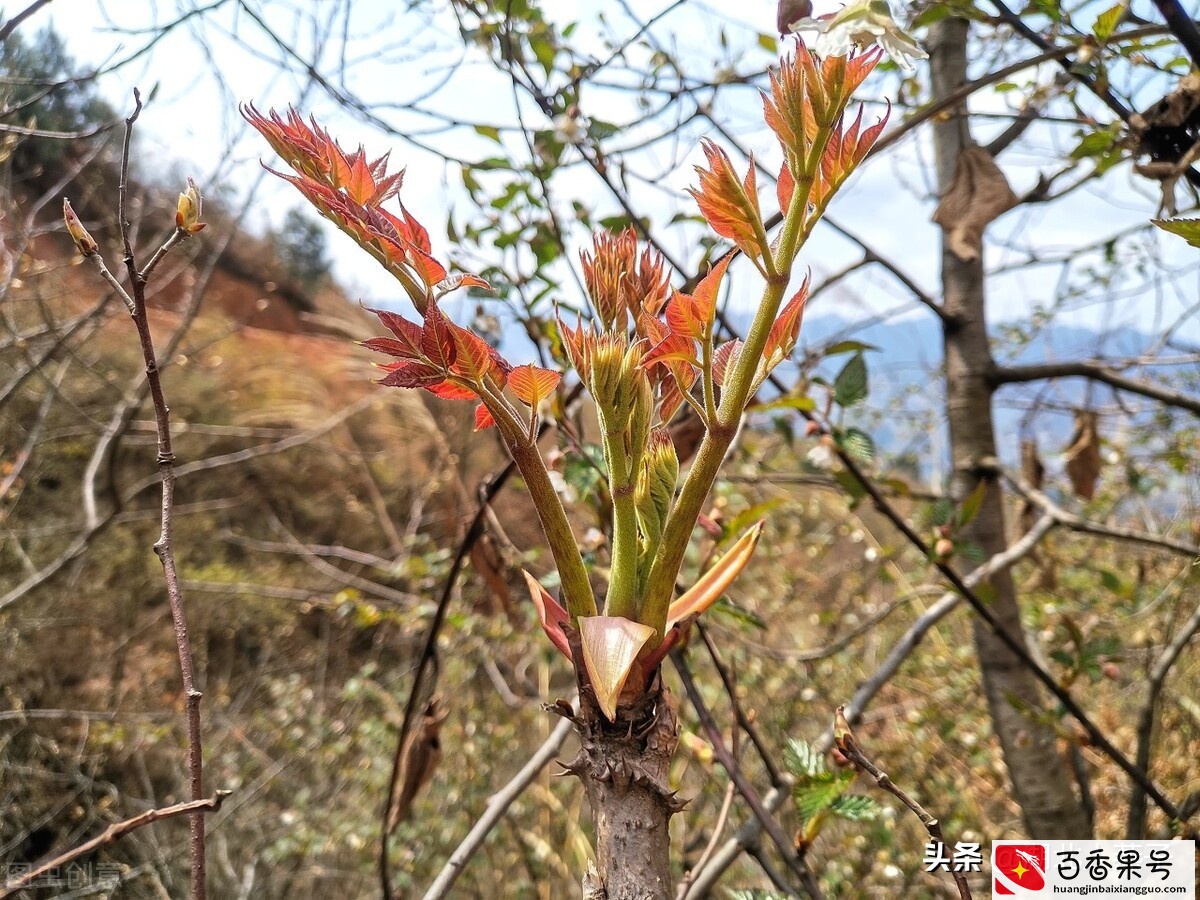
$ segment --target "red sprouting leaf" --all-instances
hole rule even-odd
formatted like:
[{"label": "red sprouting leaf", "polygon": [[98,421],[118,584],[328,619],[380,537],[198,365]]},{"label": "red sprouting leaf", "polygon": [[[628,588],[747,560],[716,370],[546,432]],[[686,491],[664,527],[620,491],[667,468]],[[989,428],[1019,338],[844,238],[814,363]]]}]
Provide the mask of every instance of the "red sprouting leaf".
[{"label": "red sprouting leaf", "polygon": [[442,372],[450,372],[457,358],[457,346],[452,328],[452,324],[436,306],[430,305],[426,311],[424,326],[421,333],[421,349],[424,356],[433,365],[441,368]]},{"label": "red sprouting leaf", "polygon": [[795,182],[788,163],[785,159],[782,165],[776,184],[778,201],[781,212],[786,213],[790,207],[791,202],[795,187]]},{"label": "red sprouting leaf", "polygon": [[426,388],[444,381],[446,375],[437,369],[424,363],[413,362],[405,363],[391,364],[386,368],[390,369],[389,374],[377,382],[384,386],[408,388]]},{"label": "red sprouting leaf", "polygon": [[[421,327],[397,314],[389,311],[377,309],[367,309],[378,317],[383,325],[396,336],[398,342],[407,348],[408,354],[406,358],[418,358],[420,355]],[[403,354],[395,353],[391,355],[401,356]],[[382,352],[392,352],[387,349]]]},{"label": "red sprouting leaf", "polygon": [[670,377],[666,378],[662,383],[658,408],[661,421],[664,425],[669,423],[685,401],[684,394],[689,391],[696,376],[695,370],[688,366],[676,364],[669,366]]},{"label": "red sprouting leaf", "polygon": [[701,337],[703,327],[700,321],[695,300],[692,295],[673,290],[671,298],[666,309],[666,321],[671,334],[691,339],[697,339]]},{"label": "red sprouting leaf", "polygon": [[474,427],[475,431],[479,431],[494,427],[496,423],[489,409],[481,402],[475,409],[474,418]]},{"label": "red sprouting leaf", "polygon": [[[711,333],[714,320],[718,293],[721,282],[728,267],[733,257],[731,253],[724,254],[698,284],[693,295],[697,317],[701,327],[701,332],[697,336],[702,338]],[[753,165],[749,171],[753,172]]]},{"label": "red sprouting leaf", "polygon": [[[757,237],[761,219],[757,197],[747,193],[746,187],[736,174],[728,155],[714,144],[706,140],[702,145],[708,168],[696,166],[700,181],[699,188],[688,190],[697,202],[703,216],[717,233],[731,240],[751,258],[759,258],[763,252]],[[752,184],[753,179],[747,179],[747,184]]]},{"label": "red sprouting leaf", "polygon": [[672,333],[652,347],[643,357],[641,361],[642,366],[648,369],[656,364],[674,361],[684,362],[693,365],[698,365],[694,342],[684,335]]},{"label": "red sprouting leaf", "polygon": [[727,341],[716,348],[713,358],[713,378],[717,385],[724,387],[727,377],[733,370],[736,365],[736,361],[742,347],[742,341],[738,339]]},{"label": "red sprouting leaf", "polygon": [[783,358],[789,356],[797,341],[804,307],[808,296],[809,280],[807,276],[801,286],[780,312],[770,331],[765,348],[765,356],[769,359],[779,352]]},{"label": "red sprouting leaf", "polygon": [[463,287],[473,287],[490,290],[491,286],[487,281],[476,275],[464,273],[456,273],[445,278],[434,286],[435,297],[439,300],[448,293]]},{"label": "red sprouting leaf", "polygon": [[402,359],[411,360],[416,360],[421,358],[419,353],[408,343],[391,338],[377,337],[362,341],[361,345],[369,349]]},{"label": "red sprouting leaf", "polygon": [[585,380],[590,377],[590,348],[593,338],[592,332],[586,332],[582,324],[578,322],[575,330],[563,322],[561,318],[556,318],[559,331],[563,339],[563,345],[573,368]]},{"label": "red sprouting leaf", "polygon": [[375,183],[365,157],[364,151],[360,148],[350,159],[349,169],[344,187],[350,199],[357,204],[364,206],[368,205],[375,193]]},{"label": "red sprouting leaf", "polygon": [[473,382],[481,382],[490,375],[502,385],[510,367],[500,356],[483,338],[451,322],[450,331],[454,338],[457,355],[454,366],[455,373]]},{"label": "red sprouting leaf", "polygon": [[472,388],[458,384],[448,379],[444,379],[434,384],[422,385],[428,391],[441,399],[448,400],[460,400],[475,399],[479,396]]},{"label": "red sprouting leaf", "polygon": [[532,408],[536,408],[542,399],[550,395],[561,381],[561,374],[530,364],[514,367],[508,378],[508,386],[521,400]]}]

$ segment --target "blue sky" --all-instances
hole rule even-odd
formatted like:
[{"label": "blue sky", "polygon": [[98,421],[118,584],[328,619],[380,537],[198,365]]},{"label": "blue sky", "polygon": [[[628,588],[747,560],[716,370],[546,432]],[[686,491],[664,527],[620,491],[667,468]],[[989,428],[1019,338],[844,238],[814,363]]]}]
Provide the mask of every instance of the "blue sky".
[{"label": "blue sky", "polygon": [[[332,20],[334,36],[318,54],[324,74],[366,101],[372,112],[412,139],[387,134],[339,105],[327,92],[277,68],[280,49],[272,44],[247,11],[229,4],[210,18],[182,23],[145,57],[102,81],[104,93],[118,109],[127,108],[131,88],[158,89],[140,124],[144,166],[194,175],[203,185],[218,180],[236,192],[260,185],[252,221],[259,228],[301,200],[287,186],[260,180],[259,157],[270,159],[268,148],[236,116],[236,102],[252,100],[262,109],[294,102],[312,112],[348,145],[362,141],[373,154],[392,148],[394,161],[407,166],[404,201],[427,225],[443,256],[448,252],[443,225],[449,210],[466,215],[459,168],[422,146],[471,159],[524,149],[520,135],[506,131],[501,149],[470,126],[515,127],[518,109],[532,128],[550,126],[533,104],[514,101],[511,87],[474,49],[462,53],[443,3],[421,4],[419,12],[395,12],[396,3],[359,1],[349,22]],[[831,208],[834,220],[854,230],[936,296],[939,234],[929,220],[933,205],[931,152],[926,134],[919,133],[865,166]],[[1029,255],[1061,255],[1142,224],[1155,212],[1156,192],[1124,164],[1060,204],[1020,207],[990,228],[988,259],[995,266],[1011,265]],[[1180,242],[1159,238],[1119,249],[1116,281],[1069,301],[1068,319],[1117,328],[1162,328],[1191,305],[1197,286],[1196,271]],[[739,73],[759,71],[773,58],[759,45],[759,35],[773,31],[774,2],[743,0],[731,15],[724,4],[692,3],[667,13],[651,32],[698,73],[720,65]],[[54,22],[81,63],[101,64],[143,45],[157,25],[177,18],[184,0],[124,0],[104,3],[53,3],[33,23]],[[664,173],[654,188],[634,185],[634,201],[660,224],[694,208],[686,193],[702,127],[686,126],[677,138],[633,158],[642,171]],[[892,310],[904,315],[923,315],[889,275],[870,267],[815,304],[811,313],[866,318]],[[1021,144],[1000,158],[1018,194],[1055,169],[1078,139],[1076,126],[1058,123],[1032,127]],[[1042,266],[993,278],[990,313],[995,321],[1024,319],[1062,294],[1059,269]],[[559,21],[580,20],[572,40],[604,57],[604,38],[627,36],[635,26],[607,3],[559,2],[549,6]],[[762,124],[755,90],[739,86],[717,100],[732,131],[769,166],[777,166],[778,152]],[[313,55],[318,18],[340,5],[296,2],[269,4],[262,14],[299,55]],[[397,296],[388,278],[334,233],[339,273],[357,295],[373,304]],[[858,247],[824,229],[804,253],[817,279],[859,257]],[[628,91],[594,89],[584,93],[585,114],[618,122],[632,116],[635,97]],[[564,174],[557,186],[565,215],[571,198],[597,199],[596,181],[580,166]],[[1017,93],[982,93],[971,100],[972,110],[996,116],[1009,110]],[[692,262],[697,231],[685,227],[664,230],[666,247]],[[895,74],[876,73],[861,92],[872,102],[894,97],[900,85]],[[1136,271],[1138,261],[1161,252],[1183,275],[1145,278]],[[1012,78],[1016,84],[1048,83],[1056,71],[1046,66]],[[639,0],[630,4],[640,17],[654,15],[672,4]],[[422,112],[397,107],[415,105],[469,124],[454,129]],[[982,138],[1004,127],[1006,120],[988,118],[975,125]],[[744,281],[749,304],[757,290]],[[1197,334],[1194,321],[1182,333]]]}]

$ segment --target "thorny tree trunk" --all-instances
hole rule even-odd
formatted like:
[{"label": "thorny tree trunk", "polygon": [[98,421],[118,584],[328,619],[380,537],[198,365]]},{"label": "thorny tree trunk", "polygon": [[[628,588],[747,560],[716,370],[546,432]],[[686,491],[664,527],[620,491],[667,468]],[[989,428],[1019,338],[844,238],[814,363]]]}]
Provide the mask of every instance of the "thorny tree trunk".
[{"label": "thorny tree trunk", "polygon": [[669,788],[669,768],[678,740],[677,717],[661,681],[631,708],[620,707],[616,724],[606,721],[586,688],[581,694],[579,711],[574,720],[581,739],[580,753],[567,767],[585,786],[595,825],[598,874],[584,879],[585,900],[668,900],[673,895],[670,864],[669,819],[683,805]]},{"label": "thorny tree trunk", "polygon": [[[994,730],[999,737],[1016,800],[1020,804],[1030,836],[1045,839],[1082,839],[1091,835],[1082,805],[1072,789],[1067,768],[1056,746],[1054,731],[1040,722],[1044,704],[1034,677],[978,617],[973,635]],[[942,270],[944,308],[949,317],[944,329],[949,435],[954,468],[953,494],[960,499],[977,485],[982,461],[996,456],[989,371],[992,366],[985,315],[982,260],[964,262],[951,252],[943,235]],[[930,39],[933,99],[945,96],[966,81],[968,22],[949,18],[931,28]],[[966,116],[952,116],[933,126],[939,192],[944,194],[952,183],[961,152],[972,145]],[[964,538],[979,544],[990,558],[1007,547],[1000,485],[990,484],[981,509]],[[994,612],[1005,628],[1022,640],[1020,611],[1011,575],[1006,569],[991,579]]]}]

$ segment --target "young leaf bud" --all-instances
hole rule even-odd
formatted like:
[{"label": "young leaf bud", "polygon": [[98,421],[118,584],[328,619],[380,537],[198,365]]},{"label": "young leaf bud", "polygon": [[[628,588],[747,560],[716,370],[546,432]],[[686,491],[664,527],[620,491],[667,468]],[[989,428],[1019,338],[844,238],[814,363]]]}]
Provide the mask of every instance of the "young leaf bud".
[{"label": "young leaf bud", "polygon": [[93,256],[98,250],[98,244],[83,225],[67,199],[63,199],[63,214],[66,227],[80,252],[86,257]]},{"label": "young leaf bud", "polygon": [[187,189],[179,195],[175,217],[177,227],[190,234],[194,234],[202,230],[207,225],[199,220],[202,213],[202,196],[195,182],[189,177],[187,181]]}]

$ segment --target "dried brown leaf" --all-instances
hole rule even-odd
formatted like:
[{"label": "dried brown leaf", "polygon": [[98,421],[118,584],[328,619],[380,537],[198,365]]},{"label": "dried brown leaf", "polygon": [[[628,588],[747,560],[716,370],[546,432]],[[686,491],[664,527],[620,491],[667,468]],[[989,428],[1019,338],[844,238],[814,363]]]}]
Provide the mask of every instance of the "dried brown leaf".
[{"label": "dried brown leaf", "polygon": [[1097,430],[1098,416],[1094,410],[1081,410],[1076,413],[1074,430],[1069,444],[1064,453],[1067,473],[1071,481],[1074,492],[1084,500],[1091,500],[1094,496],[1096,483],[1099,477],[1102,463],[1100,452],[1100,441]]},{"label": "dried brown leaf", "polygon": [[987,150],[981,147],[972,147],[963,151],[959,158],[953,182],[941,199],[932,220],[943,227],[950,250],[963,261],[973,261],[981,255],[983,234],[987,225],[1019,202],[1001,170]]},{"label": "dried brown leaf", "polygon": [[448,713],[442,704],[441,698],[435,695],[426,706],[420,724],[413,731],[404,748],[400,775],[397,779],[390,802],[387,820],[387,831],[390,836],[401,823],[409,818],[413,803],[420,792],[431,779],[441,758],[440,729]]}]

